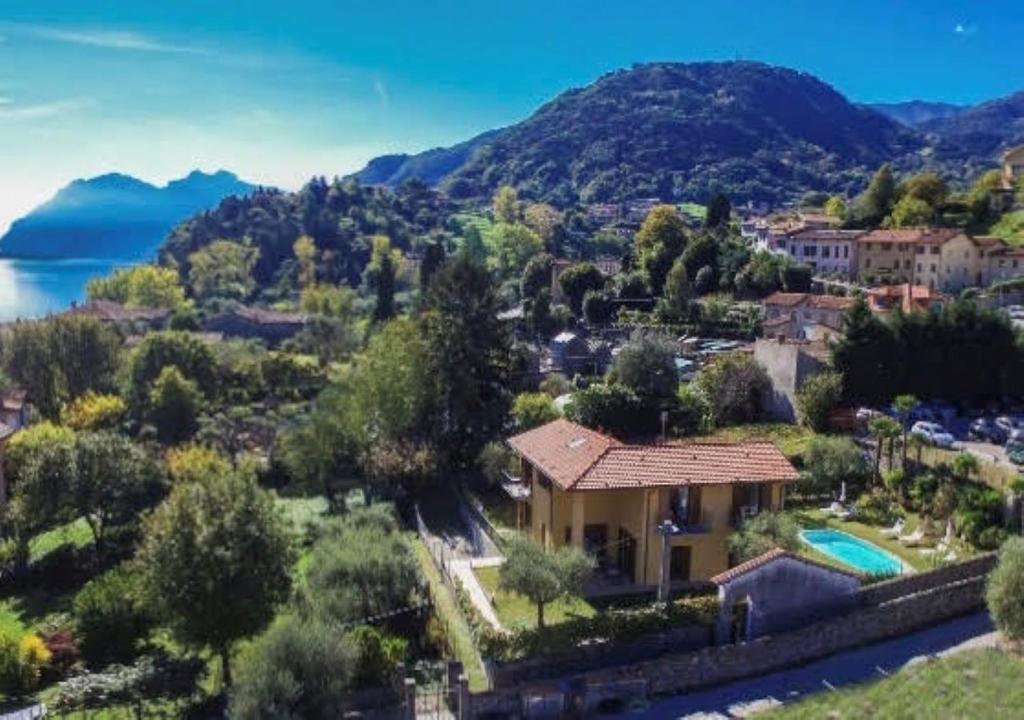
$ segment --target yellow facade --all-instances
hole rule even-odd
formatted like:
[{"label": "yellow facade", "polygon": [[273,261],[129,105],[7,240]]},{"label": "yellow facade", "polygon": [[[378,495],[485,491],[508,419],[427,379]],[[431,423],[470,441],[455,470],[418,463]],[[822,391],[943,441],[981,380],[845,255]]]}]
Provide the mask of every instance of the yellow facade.
[{"label": "yellow facade", "polygon": [[[660,580],[663,540],[657,529],[661,522],[672,517],[670,505],[674,488],[668,487],[564,491],[524,461],[523,470],[531,485],[529,530],[534,539],[550,547],[574,544],[598,556],[600,566],[614,572],[624,580],[639,585],[656,585]],[[735,531],[739,507],[754,502],[762,509],[781,509],[784,496],[783,483],[700,485],[698,522],[670,538],[670,548],[689,548],[689,552],[677,551],[678,564],[673,564],[674,582],[705,581],[729,568],[727,537]]]},{"label": "yellow facade", "polygon": [[980,287],[988,284],[988,263],[986,250],[962,232],[941,243],[920,243],[916,245],[914,284],[949,293],[955,293],[967,287]]},{"label": "yellow facade", "polygon": [[886,283],[893,284],[911,282],[913,278],[915,250],[913,242],[894,242],[874,241],[863,238],[858,243],[858,253],[859,277],[862,281],[874,284]]}]

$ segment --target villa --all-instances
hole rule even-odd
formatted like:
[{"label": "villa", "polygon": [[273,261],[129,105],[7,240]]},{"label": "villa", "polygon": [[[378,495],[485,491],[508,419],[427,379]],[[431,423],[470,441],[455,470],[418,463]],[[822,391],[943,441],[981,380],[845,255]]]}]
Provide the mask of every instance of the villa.
[{"label": "villa", "polygon": [[561,418],[508,439],[508,443],[520,459],[520,527],[546,546],[578,545],[597,557],[600,578],[612,586],[652,587],[659,583],[664,562],[675,586],[705,582],[729,569],[728,537],[744,519],[765,510],[779,510],[783,507],[786,485],[799,478],[796,469],[771,442],[667,444],[625,444],[614,438]]}]

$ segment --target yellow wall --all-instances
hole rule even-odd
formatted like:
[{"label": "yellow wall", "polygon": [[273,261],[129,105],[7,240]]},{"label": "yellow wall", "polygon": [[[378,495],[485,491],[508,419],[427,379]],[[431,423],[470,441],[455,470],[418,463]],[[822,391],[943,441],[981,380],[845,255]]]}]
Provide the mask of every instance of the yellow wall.
[{"label": "yellow wall", "polygon": [[876,241],[861,241],[858,245],[857,261],[859,278],[872,282],[887,280],[891,282],[910,282],[913,277],[915,254],[914,243],[883,243]]},{"label": "yellow wall", "polygon": [[[615,561],[619,530],[623,528],[636,539],[636,583],[648,585],[658,584],[660,575],[662,538],[656,531],[657,524],[668,517],[671,488],[607,490],[566,492],[553,484],[545,489],[536,471],[531,471],[532,484],[531,503],[531,526],[533,538],[541,542],[545,527],[547,544],[553,548],[565,545],[567,528],[570,543],[582,547],[584,525],[607,525],[608,557]],[[733,485],[702,485],[701,490],[701,524],[709,530],[705,533],[682,534],[671,537],[671,546],[691,546],[691,580],[706,580],[728,568],[728,537],[734,530]],[[781,483],[772,484],[771,505],[773,509],[782,508],[784,487]]]}]

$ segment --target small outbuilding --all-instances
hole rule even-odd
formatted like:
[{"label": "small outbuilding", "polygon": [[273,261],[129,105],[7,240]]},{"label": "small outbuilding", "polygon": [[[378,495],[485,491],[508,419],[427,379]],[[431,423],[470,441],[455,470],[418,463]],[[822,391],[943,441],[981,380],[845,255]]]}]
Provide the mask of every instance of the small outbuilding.
[{"label": "small outbuilding", "polygon": [[718,644],[747,641],[761,636],[789,630],[849,611],[857,605],[861,582],[859,575],[807,559],[777,548],[711,578],[710,582],[717,587],[720,606],[720,615],[715,628],[715,639]]}]

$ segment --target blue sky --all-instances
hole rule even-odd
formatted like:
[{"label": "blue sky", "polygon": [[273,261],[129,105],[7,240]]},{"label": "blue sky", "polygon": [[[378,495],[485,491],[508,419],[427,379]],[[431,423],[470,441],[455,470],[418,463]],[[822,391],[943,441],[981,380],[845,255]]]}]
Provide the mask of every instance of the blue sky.
[{"label": "blue sky", "polygon": [[313,174],[344,174],[378,153],[417,150],[458,141],[486,129],[515,122],[564,88],[586,84],[605,72],[637,62],[745,58],[785,65],[814,73],[857,101],[893,101],[918,98],[974,103],[1024,88],[1024,53],[1020,52],[1024,3],[1017,1],[865,0],[854,2],[763,0],[534,2],[417,0],[368,2],[205,0],[109,2],[73,0],[0,0],[0,228],[72,179],[117,170],[160,183],[194,169],[227,168],[252,181],[294,188]]}]

